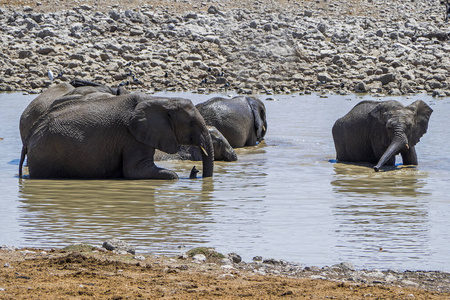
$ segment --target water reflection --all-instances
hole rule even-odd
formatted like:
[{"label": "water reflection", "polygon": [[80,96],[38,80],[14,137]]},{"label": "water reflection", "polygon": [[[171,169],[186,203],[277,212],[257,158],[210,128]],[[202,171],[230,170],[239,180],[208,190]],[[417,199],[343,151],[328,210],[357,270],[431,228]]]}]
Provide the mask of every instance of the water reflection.
[{"label": "water reflection", "polygon": [[202,243],[206,239],[201,234],[205,222],[212,221],[209,212],[211,193],[213,189],[213,181],[208,179],[200,180],[159,181],[142,180],[138,181],[116,180],[35,180],[24,179],[19,181],[19,195],[22,210],[20,221],[25,229],[25,238],[34,243],[43,238],[47,246],[59,246],[74,242],[86,242],[98,244],[105,238],[113,236],[123,237],[141,249],[153,247],[148,241],[156,242],[158,247],[177,248],[173,245]]},{"label": "water reflection", "polygon": [[372,168],[367,166],[352,164],[334,163],[334,178],[331,182],[334,192],[338,194],[345,193],[345,196],[356,197],[360,197],[366,195],[372,195],[387,194],[399,197],[416,197],[429,194],[424,188],[426,184],[426,180],[428,176],[427,172],[422,172],[413,167],[403,166],[384,172],[374,172]]},{"label": "water reflection", "polygon": [[338,163],[334,164],[335,178],[331,183],[338,199],[333,209],[338,226],[335,233],[339,237],[337,245],[338,248],[346,248],[341,254],[351,257],[357,253],[366,260],[365,267],[377,268],[378,261],[382,260],[385,265],[395,265],[399,255],[405,256],[409,259],[426,261],[430,253],[429,244],[430,240],[428,211],[430,207],[423,197],[429,195],[424,189],[428,174],[413,168],[402,167],[386,172],[374,172],[371,167]]},{"label": "water reflection", "polygon": [[[266,195],[265,187],[267,171],[264,143],[255,147],[239,150],[239,163],[215,162],[215,177],[190,180],[184,177],[196,162],[186,161],[176,161],[158,162],[159,166],[174,170],[182,179],[175,181],[143,180],[132,181],[126,180],[49,180],[19,179],[19,199],[21,203],[20,223],[24,230],[24,239],[33,245],[59,247],[75,242],[83,242],[99,245],[104,239],[115,236],[122,238],[135,245],[139,251],[166,254],[178,253],[180,245],[192,247],[210,242],[212,231],[227,232],[227,223],[231,220],[258,225],[263,219],[260,214],[265,210],[251,208],[255,203],[263,201]],[[242,214],[233,209],[243,209]],[[231,216],[222,211],[229,211]]]}]

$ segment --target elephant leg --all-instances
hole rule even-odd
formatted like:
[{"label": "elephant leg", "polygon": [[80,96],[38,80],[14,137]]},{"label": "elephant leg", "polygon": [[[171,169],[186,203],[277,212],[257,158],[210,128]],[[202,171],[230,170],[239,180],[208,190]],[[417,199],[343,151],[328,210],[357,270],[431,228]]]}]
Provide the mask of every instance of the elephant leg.
[{"label": "elephant leg", "polygon": [[133,146],[129,146],[124,150],[123,157],[123,174],[126,179],[167,179],[169,180],[178,179],[177,174],[173,171],[162,168],[157,167],[154,163],[154,158],[155,149],[149,149],[149,147],[142,144],[138,146],[134,145]]},{"label": "elephant leg", "polygon": [[342,125],[338,120],[333,127],[332,129],[332,133],[336,152],[336,159],[339,161],[349,161],[351,160],[349,156],[347,154],[345,142],[345,137],[343,132]]},{"label": "elephant leg", "polygon": [[409,149],[406,150],[401,152],[401,155],[403,160],[403,164],[406,165],[418,165],[418,161],[416,152],[414,146],[410,146]]}]

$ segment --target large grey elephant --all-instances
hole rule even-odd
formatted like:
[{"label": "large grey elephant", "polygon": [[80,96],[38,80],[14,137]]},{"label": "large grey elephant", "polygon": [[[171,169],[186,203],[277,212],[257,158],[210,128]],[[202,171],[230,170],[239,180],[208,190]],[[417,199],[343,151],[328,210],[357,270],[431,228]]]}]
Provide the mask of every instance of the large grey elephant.
[{"label": "large grey elephant", "polygon": [[[228,142],[222,134],[213,126],[207,126],[209,132],[211,136],[212,141],[214,150],[214,161],[227,161],[229,162],[237,160],[237,155],[235,151]],[[198,161],[202,160],[202,151],[198,147],[194,146],[181,145],[179,151],[175,154],[169,154],[159,151],[155,151],[154,161],[173,160],[187,160]]]},{"label": "large grey elephant", "polygon": [[243,96],[237,96],[230,99],[229,98],[215,97],[205,102],[195,105],[205,120],[206,124],[217,128],[223,135],[232,147],[236,148],[255,145],[263,140],[267,130],[266,110],[263,102],[256,98]]},{"label": "large grey elephant", "polygon": [[78,178],[82,179],[105,178],[149,179],[174,179],[178,178],[175,172],[157,167],[154,163],[153,157],[156,148],[168,153],[177,153],[180,144],[193,145],[203,148],[203,177],[211,177],[213,173],[213,165],[214,153],[210,134],[202,117],[190,100],[179,98],[153,97],[148,95],[135,93],[109,97],[102,95],[89,101],[81,101],[77,99],[60,101],[66,94],[54,100],[46,112],[34,122],[25,137],[19,171],[20,176],[25,153],[28,157],[29,178]]},{"label": "large grey elephant", "polygon": [[428,123],[433,110],[423,101],[419,100],[405,107],[398,101],[391,100],[387,101],[363,101],[359,103],[344,116],[336,121],[332,130],[338,161],[349,162],[362,162],[375,163],[374,170],[377,171],[384,165],[392,166],[395,165],[395,156],[400,153],[402,157],[404,165],[417,165],[418,163],[415,146],[426,132],[428,127]]}]

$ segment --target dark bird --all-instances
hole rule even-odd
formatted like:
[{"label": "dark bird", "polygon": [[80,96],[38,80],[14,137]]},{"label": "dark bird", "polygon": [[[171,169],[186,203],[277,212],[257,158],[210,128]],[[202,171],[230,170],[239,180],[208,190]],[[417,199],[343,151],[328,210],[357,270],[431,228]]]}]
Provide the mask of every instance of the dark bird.
[{"label": "dark bird", "polygon": [[135,77],[135,75],[132,76],[133,80],[133,83],[138,85],[142,85],[143,83],[143,82],[139,80],[139,79]]},{"label": "dark bird", "polygon": [[62,78],[64,74],[63,70],[61,70],[56,77],[57,78]]}]

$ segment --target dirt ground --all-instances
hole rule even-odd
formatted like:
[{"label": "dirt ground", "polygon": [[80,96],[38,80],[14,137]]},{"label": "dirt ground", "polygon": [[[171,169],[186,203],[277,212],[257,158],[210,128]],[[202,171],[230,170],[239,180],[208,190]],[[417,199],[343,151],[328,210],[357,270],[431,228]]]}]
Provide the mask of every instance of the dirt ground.
[{"label": "dirt ground", "polygon": [[302,278],[293,278],[271,275],[258,275],[253,272],[209,262],[198,263],[189,258],[173,258],[161,256],[146,256],[120,255],[101,250],[55,250],[47,251],[36,249],[18,249],[16,250],[0,250],[0,299],[157,299],[272,299],[276,298],[291,299],[450,299],[450,293],[445,293],[395,286],[337,282],[318,279]]}]

